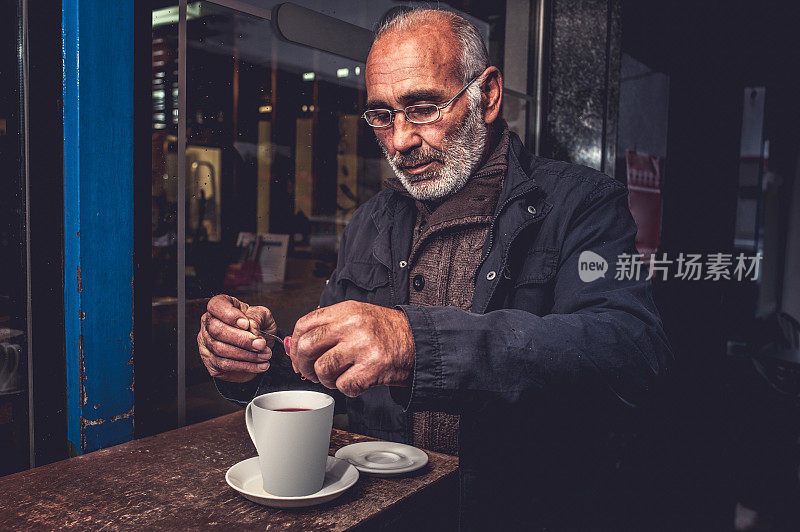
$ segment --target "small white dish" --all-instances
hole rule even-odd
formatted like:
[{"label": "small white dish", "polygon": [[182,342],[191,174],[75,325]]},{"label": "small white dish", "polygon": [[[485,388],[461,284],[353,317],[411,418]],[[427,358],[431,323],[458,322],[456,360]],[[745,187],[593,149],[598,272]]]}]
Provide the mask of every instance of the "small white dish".
[{"label": "small white dish", "polygon": [[278,508],[301,508],[321,504],[335,499],[356,483],[359,477],[359,473],[357,469],[344,460],[329,456],[327,460],[325,477],[322,490],[307,496],[287,497],[275,496],[263,491],[258,456],[241,461],[230,468],[226,474],[226,481],[232,488],[251,501],[263,505]]},{"label": "small white dish", "polygon": [[386,441],[371,441],[352,444],[341,448],[335,453],[335,457],[347,461],[354,466],[361,472],[372,476],[387,477],[409,473],[422,468],[428,463],[428,456],[424,451],[409,445]]}]

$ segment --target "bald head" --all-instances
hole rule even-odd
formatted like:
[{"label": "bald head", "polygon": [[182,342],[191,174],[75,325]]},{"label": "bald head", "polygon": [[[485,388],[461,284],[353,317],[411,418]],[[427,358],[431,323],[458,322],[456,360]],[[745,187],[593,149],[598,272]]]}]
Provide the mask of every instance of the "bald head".
[{"label": "bald head", "polygon": [[447,46],[438,50],[452,52],[452,63],[448,64],[461,79],[465,83],[483,71],[488,65],[488,54],[481,36],[473,24],[457,14],[448,11],[432,9],[403,9],[394,13],[380,23],[376,31],[375,44],[386,36],[398,32],[408,34],[412,31],[427,37],[432,49],[435,44]]},{"label": "bald head", "polygon": [[365,73],[368,96],[372,99],[374,95],[391,93],[394,98],[404,106],[412,102],[401,99],[400,94],[413,94],[423,89],[429,92],[439,90],[438,99],[432,94],[419,94],[417,100],[446,101],[448,94],[459,90],[463,84],[460,66],[457,41],[452,32],[438,31],[433,22],[423,22],[410,27],[389,31],[380,36],[374,43],[367,60]]}]

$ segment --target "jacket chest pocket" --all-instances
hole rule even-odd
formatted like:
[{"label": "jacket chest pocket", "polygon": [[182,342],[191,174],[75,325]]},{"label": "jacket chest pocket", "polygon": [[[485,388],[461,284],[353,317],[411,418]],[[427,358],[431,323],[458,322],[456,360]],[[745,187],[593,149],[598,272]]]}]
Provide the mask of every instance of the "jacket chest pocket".
[{"label": "jacket chest pocket", "polygon": [[550,248],[537,248],[529,251],[520,265],[519,274],[512,279],[513,284],[509,296],[509,307],[527,311],[540,316],[550,313],[554,304],[553,300],[554,286],[559,260],[559,250]]},{"label": "jacket chest pocket", "polygon": [[344,300],[354,300],[384,306],[391,304],[391,294],[389,273],[387,268],[378,262],[349,262],[338,270],[336,281],[339,285],[339,293],[344,294]]}]

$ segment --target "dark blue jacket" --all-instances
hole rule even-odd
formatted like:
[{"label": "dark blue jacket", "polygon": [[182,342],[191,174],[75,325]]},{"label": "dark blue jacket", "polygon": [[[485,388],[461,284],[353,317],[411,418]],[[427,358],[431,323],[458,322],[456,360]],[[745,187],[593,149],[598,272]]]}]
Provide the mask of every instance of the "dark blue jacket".
[{"label": "dark blue jacket", "polygon": [[[410,251],[416,208],[411,199],[385,189],[357,209],[342,236],[337,266],[321,297],[322,307],[351,299],[404,310],[415,340],[415,366],[410,388],[379,386],[346,403],[350,430],[384,439],[411,443],[411,411],[436,410],[461,414],[460,441],[461,525],[476,528],[506,524],[564,525],[589,508],[605,477],[600,441],[616,411],[644,403],[672,359],[648,283],[643,279],[615,280],[615,265],[620,254],[633,252],[636,227],[628,208],[626,186],[593,169],[532,156],[512,134],[508,168],[480,265],[476,272],[472,312],[453,307],[409,307],[409,270],[405,263]],[[609,262],[605,276],[586,283],[579,277],[579,257],[583,251],[592,251]],[[220,390],[228,397],[244,400],[280,385],[279,369],[238,394],[223,384]]]}]

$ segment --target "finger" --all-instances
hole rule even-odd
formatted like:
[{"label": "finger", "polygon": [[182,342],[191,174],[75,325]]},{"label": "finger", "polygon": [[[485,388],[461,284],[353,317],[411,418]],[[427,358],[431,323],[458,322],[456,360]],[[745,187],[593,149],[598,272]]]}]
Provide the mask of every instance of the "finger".
[{"label": "finger", "polygon": [[209,373],[213,377],[218,377],[224,380],[232,380],[228,377],[235,377],[234,373],[241,373],[253,375],[266,371],[270,366],[269,362],[252,363],[229,359],[216,356],[204,343],[203,339],[199,338],[198,343],[199,351],[201,358]]},{"label": "finger", "polygon": [[198,335],[198,349],[201,359],[209,374],[213,377],[217,378],[222,377],[222,373],[214,363],[214,356],[205,345],[204,342],[201,331]]},{"label": "finger", "polygon": [[205,347],[202,332],[198,332],[198,347],[201,359],[210,375],[215,378],[231,382],[242,383],[251,381],[257,374],[249,371],[243,372],[221,372],[213,363],[214,355]]},{"label": "finger", "polygon": [[205,319],[205,329],[212,338],[223,343],[254,352],[263,352],[266,348],[267,342],[264,338],[249,331],[242,330],[227,324],[209,314]]},{"label": "finger", "polygon": [[261,306],[250,306],[245,312],[246,317],[250,320],[249,326],[252,328],[259,329],[275,334],[277,331],[277,325],[271,312],[268,308]]},{"label": "finger", "polygon": [[258,363],[258,364],[225,358],[217,357],[215,361],[215,364],[218,369],[226,373],[237,372],[246,372],[255,374],[262,373],[268,370],[270,366],[269,362]]},{"label": "finger", "polygon": [[234,345],[221,341],[211,336],[207,330],[201,330],[205,346],[217,357],[227,358],[231,359],[257,363],[270,360],[272,353],[271,349],[265,347],[264,350],[256,352],[238,347]]},{"label": "finger", "polygon": [[308,332],[300,336],[292,335],[292,358],[296,366],[305,376],[309,377],[315,374],[313,367],[317,359],[324,353],[338,344],[341,336],[326,325],[315,328]]},{"label": "finger", "polygon": [[365,392],[371,385],[374,381],[363,366],[356,366],[354,365],[341,374],[336,381],[335,386],[339,390],[345,395],[349,397],[355,397]]},{"label": "finger", "polygon": [[336,388],[336,382],[340,375],[346,371],[354,363],[352,350],[343,350],[340,348],[335,348],[328,351],[318,358],[314,364],[314,372],[322,385],[328,388],[332,389]]},{"label": "finger", "polygon": [[291,343],[293,357],[294,356],[301,358],[312,358],[315,360],[325,352],[334,346],[341,340],[343,335],[341,330],[334,324],[327,324],[315,328],[302,335],[293,335]]},{"label": "finger", "polygon": [[213,316],[219,320],[231,326],[235,326],[241,329],[249,329],[250,325],[249,320],[244,313],[249,307],[248,305],[231,296],[225,295],[217,295],[210,299],[207,305],[207,311]]},{"label": "finger", "polygon": [[317,309],[302,317],[296,322],[292,336],[301,336],[306,333],[315,328],[336,321],[337,316],[343,315],[350,306],[348,301]]}]

